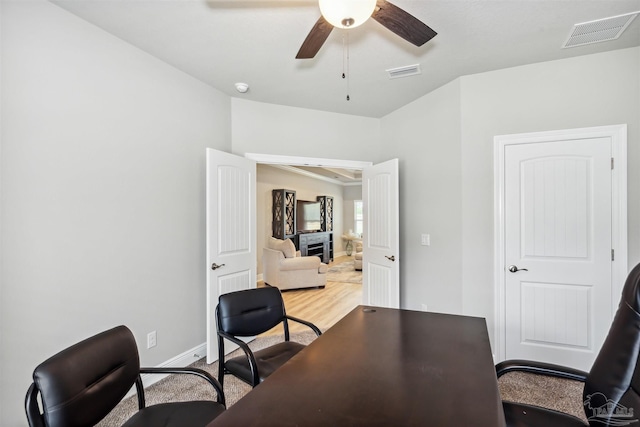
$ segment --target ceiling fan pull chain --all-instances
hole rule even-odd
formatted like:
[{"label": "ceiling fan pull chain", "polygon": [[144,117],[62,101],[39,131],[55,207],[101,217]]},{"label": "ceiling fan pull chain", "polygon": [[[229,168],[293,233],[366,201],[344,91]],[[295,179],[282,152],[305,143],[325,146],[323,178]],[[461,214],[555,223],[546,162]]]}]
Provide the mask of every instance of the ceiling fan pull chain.
[{"label": "ceiling fan pull chain", "polygon": [[349,101],[350,99],[350,94],[349,96],[350,88],[350,72],[349,63],[350,65],[349,56],[349,34],[347,30],[346,32],[346,71],[347,89],[347,93],[346,100]]},{"label": "ceiling fan pull chain", "polygon": [[343,32],[343,56],[342,61],[343,59],[342,70],[342,79],[344,79],[346,78],[345,69],[345,53],[346,51],[345,32]]}]

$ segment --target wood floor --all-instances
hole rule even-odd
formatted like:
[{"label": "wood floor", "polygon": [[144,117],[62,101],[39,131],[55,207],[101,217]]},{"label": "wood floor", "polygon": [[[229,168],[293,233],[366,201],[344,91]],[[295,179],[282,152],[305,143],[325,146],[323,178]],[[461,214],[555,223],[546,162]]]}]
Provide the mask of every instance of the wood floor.
[{"label": "wood floor", "polygon": [[[329,328],[362,302],[362,284],[327,281],[326,287],[322,289],[307,289],[286,291],[282,293],[287,314],[312,322],[321,329]],[[293,322],[289,322],[291,332],[310,331],[308,327]],[[335,259],[329,266],[352,260],[350,256],[344,256]],[[267,332],[262,335],[269,335],[282,334],[282,326]],[[259,282],[258,286],[264,286],[263,282]]]}]

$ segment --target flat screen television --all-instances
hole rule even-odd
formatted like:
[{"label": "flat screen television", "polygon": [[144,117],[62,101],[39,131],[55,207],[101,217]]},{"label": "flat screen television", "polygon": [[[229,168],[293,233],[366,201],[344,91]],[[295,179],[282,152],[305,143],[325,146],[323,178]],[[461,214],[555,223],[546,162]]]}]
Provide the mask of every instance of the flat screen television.
[{"label": "flat screen television", "polygon": [[308,232],[321,231],[321,221],[320,202],[297,200],[296,209],[297,232]]}]

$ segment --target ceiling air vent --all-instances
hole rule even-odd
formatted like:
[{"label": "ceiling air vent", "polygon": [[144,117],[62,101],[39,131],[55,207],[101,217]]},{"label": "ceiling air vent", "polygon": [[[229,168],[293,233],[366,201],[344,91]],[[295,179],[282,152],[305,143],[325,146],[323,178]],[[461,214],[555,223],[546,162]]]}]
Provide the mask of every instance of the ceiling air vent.
[{"label": "ceiling air vent", "polygon": [[630,13],[611,17],[582,23],[575,24],[569,36],[562,47],[567,48],[607,41],[614,40],[618,38],[640,12],[640,11]]},{"label": "ceiling air vent", "polygon": [[421,74],[420,64],[412,65],[384,70],[389,74],[389,78],[392,79],[406,77]]}]

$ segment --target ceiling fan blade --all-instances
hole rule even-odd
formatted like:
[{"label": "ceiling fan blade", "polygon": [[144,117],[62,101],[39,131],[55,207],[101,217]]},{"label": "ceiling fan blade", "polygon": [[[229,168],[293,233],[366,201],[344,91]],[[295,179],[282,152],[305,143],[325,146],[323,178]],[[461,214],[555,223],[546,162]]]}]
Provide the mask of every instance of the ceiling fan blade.
[{"label": "ceiling fan blade", "polygon": [[334,27],[321,16],[307,36],[296,56],[296,59],[308,59],[314,57],[327,39],[333,28]]},{"label": "ceiling fan blade", "polygon": [[385,0],[378,0],[372,16],[375,20],[394,33],[413,44],[417,46],[421,46],[428,41],[437,35],[435,31],[409,13]]}]

